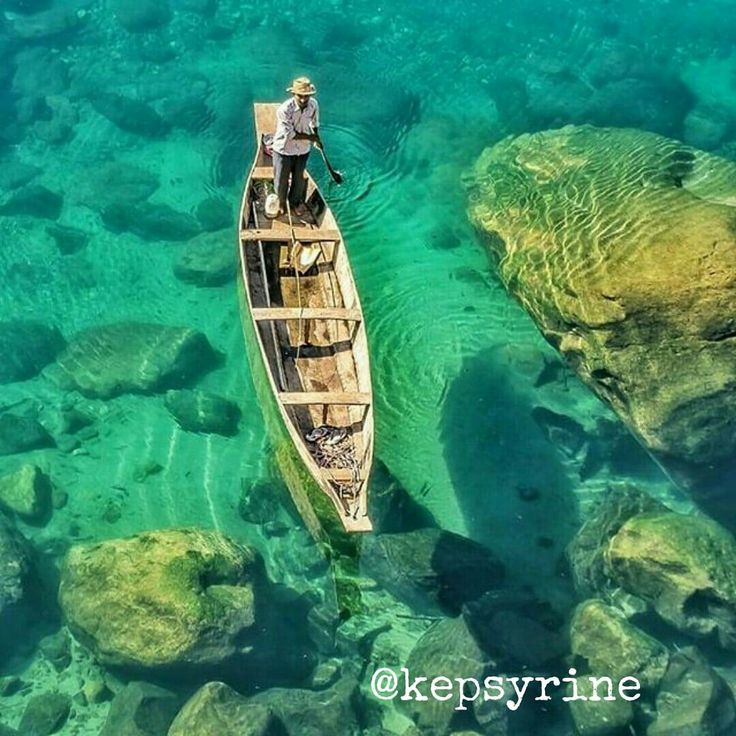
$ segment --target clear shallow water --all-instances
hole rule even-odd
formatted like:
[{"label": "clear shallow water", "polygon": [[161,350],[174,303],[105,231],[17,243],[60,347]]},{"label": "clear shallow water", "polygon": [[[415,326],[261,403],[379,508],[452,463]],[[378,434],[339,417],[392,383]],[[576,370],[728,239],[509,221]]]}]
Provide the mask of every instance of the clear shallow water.
[{"label": "clear shallow water", "polygon": [[[236,438],[190,434],[177,427],[159,397],[122,397],[105,402],[98,432],[75,454],[45,452],[43,461],[70,499],[45,528],[27,530],[37,544],[62,549],[71,541],[92,541],[165,526],[196,525],[215,528],[260,546],[275,578],[303,587],[300,563],[289,539],[267,538],[236,513],[241,485],[271,477],[267,444],[244,353],[235,284],[202,289],[177,281],[171,269],[184,244],[113,232],[105,226],[85,182],[111,160],[139,166],[159,178],[150,200],[192,215],[201,201],[214,195],[231,203],[234,217],[244,173],[253,156],[252,101],[280,99],[290,78],[306,72],[319,88],[324,138],[332,163],[346,175],[343,187],[331,185],[318,156],[309,163],[337,215],[347,241],[367,320],[377,409],[377,455],[415,499],[433,513],[443,527],[489,545],[520,581],[554,589],[561,550],[611,479],[628,479],[607,469],[581,482],[576,464],[546,439],[530,413],[539,404],[590,426],[611,415],[570,376],[536,387],[541,370],[556,356],[494,279],[487,256],[466,221],[462,175],[482,149],[509,134],[585,122],[640,127],[701,143],[708,133],[685,126],[685,114],[697,105],[719,109],[714,118],[727,120],[722,136],[710,133],[711,148],[734,152],[735,24],[726,2],[619,4],[449,2],[427,8],[415,3],[313,3],[245,4],[220,0],[212,16],[192,11],[197,3],[173,2],[170,22],[138,32],[125,31],[106,4],[57,0],[47,16],[6,12],[0,28],[0,157],[40,167],[36,181],[65,196],[59,221],[90,233],[89,245],[73,255],[62,255],[46,232],[47,219],[0,216],[0,312],[3,320],[36,319],[58,325],[67,338],[90,326],[125,320],[145,320],[200,329],[227,359],[199,385],[237,401],[244,415]],[[100,92],[123,95],[162,112],[181,106],[167,135],[110,121],[94,103]],[[52,383],[42,377],[0,387],[0,407],[25,399],[52,406],[63,399]],[[672,492],[653,464],[635,477],[657,494]],[[66,32],[48,33],[60,14],[67,13]],[[538,489],[539,502],[521,501],[524,488]],[[0,458],[0,470],[16,467],[19,457]]]}]

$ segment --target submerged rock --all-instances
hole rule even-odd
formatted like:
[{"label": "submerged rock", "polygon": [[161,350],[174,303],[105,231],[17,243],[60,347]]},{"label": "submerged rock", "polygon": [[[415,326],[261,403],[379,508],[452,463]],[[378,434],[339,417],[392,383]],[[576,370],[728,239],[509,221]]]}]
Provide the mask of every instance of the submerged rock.
[{"label": "submerged rock", "polygon": [[113,699],[107,718],[99,736],[165,736],[181,704],[180,696],[164,688],[143,681],[134,681],[127,684]]},{"label": "submerged rock", "polygon": [[115,232],[128,231],[147,241],[187,241],[201,232],[201,228],[197,220],[187,213],[180,212],[165,204],[153,204],[147,201],[136,205],[126,205],[116,202],[106,207],[101,213],[102,219],[107,228]]},{"label": "submerged rock", "polygon": [[485,234],[498,263],[499,277],[533,317],[542,332],[593,391],[616,411],[643,444],[684,484],[703,493],[709,490],[733,493],[725,480],[736,467],[736,435],[733,430],[736,401],[733,355],[736,325],[731,307],[736,296],[736,164],[643,131],[568,126],[563,129],[508,138],[482,154],[469,177],[470,219]]},{"label": "submerged rock", "polygon": [[[481,681],[485,669],[488,663],[486,656],[478,646],[465,621],[463,615],[453,619],[445,619],[433,624],[419,640],[412,650],[406,663],[406,667],[413,677],[426,677],[430,680],[440,674],[454,682],[458,677],[471,678]],[[403,701],[398,700],[397,704],[411,717],[425,736],[444,736],[452,731],[451,724],[458,715],[456,697],[445,700],[431,698],[425,702]]]},{"label": "submerged rock", "polygon": [[346,675],[341,678],[331,687],[326,690],[313,691],[299,688],[271,688],[260,693],[249,699],[249,703],[270,709],[284,725],[288,736],[325,736],[325,734],[340,734],[340,736],[359,736],[362,732],[354,706],[359,700],[359,683],[353,675]]},{"label": "submerged rock", "polygon": [[463,606],[463,615],[480,646],[488,653],[499,666],[512,669],[523,668],[536,669],[555,660],[561,659],[568,651],[567,637],[562,635],[563,618],[553,610],[549,604],[535,599],[531,594],[521,591],[503,590],[488,592],[480,598]]},{"label": "submerged rock", "polygon": [[233,280],[237,272],[235,250],[232,246],[232,233],[225,231],[202,234],[188,242],[174,266],[174,274],[181,281],[207,287],[223,285]]},{"label": "submerged rock", "polygon": [[689,647],[673,654],[656,699],[657,718],[647,729],[647,736],[697,736],[701,734],[711,736],[727,736],[734,733],[736,725],[736,707],[733,694],[727,684],[709,665],[695,648]]},{"label": "submerged rock", "polygon": [[35,465],[25,465],[13,473],[0,477],[0,506],[6,510],[17,514],[28,521],[40,521],[51,512],[51,482],[48,476]]},{"label": "submerged rock", "polygon": [[33,568],[32,561],[32,550],[29,543],[25,538],[1,512],[0,515],[0,622],[4,613],[22,601],[26,593],[31,580]]},{"label": "submerged rock", "polygon": [[605,555],[613,579],[625,589],[647,601],[661,617],[681,631],[696,637],[711,637],[715,634],[722,647],[736,651],[736,542],[731,534],[714,522],[704,517],[683,515],[671,512],[652,512],[636,515],[629,519],[612,539]]},{"label": "submerged rock", "polygon": [[218,532],[183,529],[172,529],[141,534],[127,539],[110,540],[96,545],[72,547],[64,561],[59,592],[59,601],[71,631],[103,664],[155,670],[180,669],[194,672],[249,655],[261,630],[257,623],[257,610],[264,602],[266,580],[263,561],[255,549],[237,544]]},{"label": "submerged rock", "polygon": [[609,488],[601,504],[594,510],[569,544],[566,550],[566,555],[569,562],[575,587],[580,595],[589,596],[604,593],[610,586],[609,573],[606,566],[604,555],[610,541],[629,518],[645,511],[667,511],[665,507],[646,493],[628,485],[616,485]]},{"label": "submerged rock", "polygon": [[281,721],[268,706],[251,703],[244,697],[221,682],[210,682],[199,689],[183,707],[171,725],[168,736],[267,736],[287,736],[288,732]]},{"label": "submerged rock", "polygon": [[79,191],[71,194],[88,207],[101,211],[110,206],[130,207],[145,200],[159,188],[159,181],[156,175],[138,166],[120,161],[113,161],[87,170],[79,183]]},{"label": "submerged rock", "polygon": [[75,253],[84,248],[88,243],[90,238],[89,234],[77,228],[61,225],[55,223],[46,228],[46,232],[53,238],[59,251],[63,255],[67,255]]},{"label": "submerged rock", "polygon": [[610,677],[615,680],[628,676],[637,677],[643,690],[655,691],[667,667],[669,655],[664,645],[629,622],[622,613],[601,601],[593,599],[581,603],[576,609],[571,623],[570,638],[572,654],[584,660],[593,675]]},{"label": "submerged rock", "polygon": [[63,197],[59,194],[50,190],[44,186],[36,184],[29,184],[11,194],[0,207],[0,215],[27,216],[54,220],[58,218],[61,212],[63,204]]},{"label": "submerged rock", "polygon": [[52,437],[42,425],[33,418],[7,412],[0,415],[0,455],[6,455],[17,454],[34,450],[54,447],[55,443]]},{"label": "submerged rock", "polygon": [[66,722],[71,709],[71,701],[68,696],[57,692],[48,692],[32,697],[29,701],[24,712],[19,725],[20,733],[26,736],[48,736],[60,730]]},{"label": "submerged rock", "polygon": [[[575,733],[581,736],[622,736],[634,733],[630,725],[634,719],[634,711],[631,702],[619,697],[609,701],[605,700],[605,687],[601,687],[595,694],[589,677],[577,677],[576,681],[578,693],[585,696],[588,700],[574,700],[568,703],[575,728]],[[598,700],[592,699],[594,695],[598,695]]]},{"label": "submerged rock", "polygon": [[0,356],[0,384],[26,380],[34,377],[48,364],[54,360],[66,343],[58,329],[39,322],[29,321],[11,321],[9,322],[0,322]]},{"label": "submerged rock", "polygon": [[214,433],[226,436],[235,436],[238,432],[238,426],[241,414],[239,407],[232,402],[217,395],[197,390],[171,390],[166,393],[164,402],[166,407],[181,427],[187,431],[201,433]]},{"label": "submerged rock", "polygon": [[91,100],[92,105],[97,112],[105,117],[122,130],[147,138],[160,138],[169,132],[170,126],[155,110],[144,102],[113,93],[104,93],[96,96]]},{"label": "submerged rock", "polygon": [[75,389],[86,396],[94,398],[108,398],[125,393],[154,393],[182,386],[214,367],[219,358],[203,334],[192,329],[146,323],[126,322],[92,328],[75,336],[57,359],[56,365],[49,369],[52,376],[63,388]]},{"label": "submerged rock", "polygon": [[501,585],[504,575],[503,566],[486,547],[469,539],[445,530],[429,528],[405,533],[383,534],[368,537],[364,540],[361,557],[363,571],[374,578],[396,597],[405,601],[418,610],[436,613],[438,609],[458,614],[463,603],[477,599],[486,592]]}]

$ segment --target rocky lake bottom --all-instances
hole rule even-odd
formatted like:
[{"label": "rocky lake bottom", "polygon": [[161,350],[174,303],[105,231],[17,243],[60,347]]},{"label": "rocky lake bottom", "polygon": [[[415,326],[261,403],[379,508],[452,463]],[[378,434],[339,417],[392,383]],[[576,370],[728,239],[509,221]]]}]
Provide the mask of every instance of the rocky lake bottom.
[{"label": "rocky lake bottom", "polygon": [[[734,284],[736,280],[736,24],[727,2],[448,2],[423,9],[411,2],[246,3],[224,0],[4,0],[0,22],[0,736],[228,736],[358,736],[726,735],[736,733],[736,542],[734,538]],[[330,558],[301,523],[277,470],[245,357],[235,265],[235,213],[254,150],[252,103],[283,99],[290,79],[308,73],[318,88],[326,150],[346,181],[336,187],[315,154],[309,164],[342,228],[366,316],[376,408],[376,455],[370,509],[375,528],[351,559]],[[527,701],[517,710],[480,698],[460,712],[453,703],[382,700],[370,691],[373,674],[384,667],[447,677],[579,676],[638,677],[643,693],[637,702]]]}]

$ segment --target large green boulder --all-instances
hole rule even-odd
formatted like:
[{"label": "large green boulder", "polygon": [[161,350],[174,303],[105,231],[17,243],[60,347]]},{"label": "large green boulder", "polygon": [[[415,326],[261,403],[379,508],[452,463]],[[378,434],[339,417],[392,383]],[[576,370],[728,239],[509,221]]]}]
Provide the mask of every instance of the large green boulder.
[{"label": "large green boulder", "polygon": [[668,653],[664,645],[629,622],[621,612],[599,600],[594,599],[583,602],[576,608],[570,627],[571,654],[584,660],[593,675],[610,677],[615,680],[630,676],[636,677],[644,690],[654,690],[663,676],[668,662]]},{"label": "large green boulder", "polygon": [[261,633],[258,613],[267,593],[263,561],[255,549],[238,544],[217,532],[188,529],[171,529],[140,534],[129,538],[72,547],[64,561],[59,592],[59,602],[71,631],[104,664],[155,670],[203,670],[207,667],[246,658],[253,650],[256,633]]},{"label": "large green boulder", "polygon": [[730,533],[710,519],[668,512],[650,512],[632,516],[611,540],[606,553],[606,561],[613,579],[626,590],[648,602],[661,617],[681,631],[696,637],[709,638],[715,635],[722,646],[736,651],[736,542]]},{"label": "large green boulder", "polygon": [[561,129],[509,138],[484,151],[468,176],[469,218],[486,237],[503,283],[528,311],[547,340],[559,350],[585,383],[621,417],[643,444],[684,486],[729,494],[726,472],[736,468],[736,433],[732,432],[736,406],[736,371],[733,360],[736,325],[732,308],[736,295],[736,164],[655,134],[634,130],[567,126]]},{"label": "large green boulder", "polygon": [[565,549],[576,590],[583,596],[599,595],[607,591],[611,586],[604,558],[604,554],[610,540],[630,517],[645,511],[665,511],[666,507],[646,493],[628,485],[616,485],[610,487],[600,503],[588,516],[585,522]]},{"label": "large green boulder", "polygon": [[222,682],[209,682],[194,694],[177,715],[168,732],[168,736],[250,736],[287,736],[287,730],[271,708],[261,705],[251,703],[244,697]]},{"label": "large green boulder", "polygon": [[56,364],[46,370],[64,389],[74,389],[91,398],[109,398],[125,393],[154,393],[183,386],[217,364],[218,357],[204,334],[190,328],[146,323],[125,322],[91,328],[75,336],[57,359]]}]

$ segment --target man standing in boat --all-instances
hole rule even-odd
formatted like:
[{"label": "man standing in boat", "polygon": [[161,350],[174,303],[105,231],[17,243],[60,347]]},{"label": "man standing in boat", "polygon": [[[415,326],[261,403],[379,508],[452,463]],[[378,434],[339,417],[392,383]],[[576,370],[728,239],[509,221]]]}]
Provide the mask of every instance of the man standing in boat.
[{"label": "man standing in boat", "polygon": [[295,78],[288,90],[293,96],[280,105],[277,112],[277,123],[272,145],[275,190],[279,201],[279,215],[287,211],[287,199],[294,214],[301,216],[305,214],[306,180],[304,174],[312,143],[320,149],[322,144],[319,134],[319,106],[315,98],[316,88],[307,77]]}]

